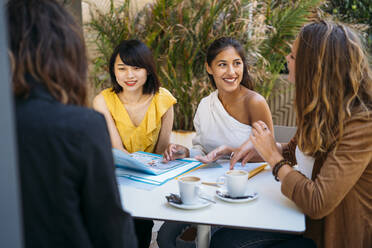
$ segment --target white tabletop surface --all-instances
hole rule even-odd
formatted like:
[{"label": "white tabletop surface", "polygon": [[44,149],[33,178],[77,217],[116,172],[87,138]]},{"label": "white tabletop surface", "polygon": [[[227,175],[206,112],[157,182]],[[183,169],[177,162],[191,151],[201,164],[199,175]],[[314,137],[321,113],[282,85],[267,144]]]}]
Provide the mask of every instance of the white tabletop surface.
[{"label": "white tabletop surface", "polygon": [[[259,193],[259,197],[252,201],[241,203],[231,203],[223,201],[214,196],[217,188],[213,186],[203,186],[203,191],[217,202],[205,208],[190,210],[185,210],[176,208],[169,205],[164,197],[170,193],[178,193],[178,184],[176,179],[170,181],[165,184],[150,191],[124,185],[119,186],[123,207],[135,217],[158,220],[164,220],[184,222],[199,224],[218,225],[228,227],[295,233],[301,233],[305,231],[305,218],[303,213],[297,208],[295,204],[284,196],[280,190],[281,182],[276,182],[273,177],[270,170],[265,170],[249,180],[248,186]],[[187,174],[201,177],[202,181],[214,181],[226,171],[229,164],[225,162],[202,168]],[[246,167],[245,170],[249,171],[252,167]]]}]

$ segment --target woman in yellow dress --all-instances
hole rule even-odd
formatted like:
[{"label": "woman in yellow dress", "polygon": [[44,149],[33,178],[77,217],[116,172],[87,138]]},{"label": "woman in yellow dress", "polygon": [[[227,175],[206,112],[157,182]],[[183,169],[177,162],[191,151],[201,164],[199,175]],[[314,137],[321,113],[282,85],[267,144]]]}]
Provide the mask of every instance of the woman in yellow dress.
[{"label": "woman in yellow dress", "polygon": [[[104,115],[106,120],[111,140],[112,147],[123,151],[129,153],[140,151],[162,154],[168,146],[173,123],[173,106],[176,102],[176,100],[169,91],[161,87],[156,73],[154,60],[150,49],[144,44],[137,40],[125,40],[116,47],[111,57],[109,64],[109,69],[111,78],[112,88],[105,89],[96,96],[93,101],[93,107]],[[139,243],[139,247],[149,247],[151,239],[151,230],[153,225],[152,221],[136,219],[135,222],[136,232]]]}]

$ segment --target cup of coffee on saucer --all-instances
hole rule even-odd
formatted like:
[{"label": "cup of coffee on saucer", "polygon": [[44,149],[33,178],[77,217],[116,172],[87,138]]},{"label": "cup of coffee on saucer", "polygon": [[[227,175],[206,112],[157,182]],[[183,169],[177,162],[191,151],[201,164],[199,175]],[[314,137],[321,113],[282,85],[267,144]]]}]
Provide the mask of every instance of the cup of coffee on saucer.
[{"label": "cup of coffee on saucer", "polygon": [[182,203],[188,205],[197,203],[199,199],[199,195],[201,190],[201,180],[199,177],[191,176],[186,176],[188,177],[183,177],[178,180],[179,190]]},{"label": "cup of coffee on saucer", "polygon": [[230,170],[225,172],[224,176],[217,179],[217,184],[225,185],[225,189],[221,189],[216,191],[216,195],[219,199],[230,202],[244,202],[256,199],[258,197],[258,193],[253,191],[248,193],[248,172],[243,170]]},{"label": "cup of coffee on saucer", "polygon": [[232,197],[240,197],[245,196],[247,190],[248,178],[248,172],[241,170],[228,170],[222,177],[218,178],[217,183],[226,185],[227,193]]},{"label": "cup of coffee on saucer", "polygon": [[215,202],[202,194],[201,183],[201,179],[198,177],[192,176],[183,177],[178,180],[179,189],[180,197],[176,194],[171,194],[166,197],[168,203],[172,206],[177,208],[189,210],[193,209],[197,209],[206,207]]}]

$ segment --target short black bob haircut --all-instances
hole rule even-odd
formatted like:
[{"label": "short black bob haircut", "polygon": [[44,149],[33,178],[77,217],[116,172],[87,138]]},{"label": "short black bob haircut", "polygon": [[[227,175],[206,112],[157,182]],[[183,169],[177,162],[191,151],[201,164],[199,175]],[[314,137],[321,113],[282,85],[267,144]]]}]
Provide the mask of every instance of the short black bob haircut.
[{"label": "short black bob haircut", "polygon": [[[249,75],[248,70],[248,65],[246,59],[244,50],[241,44],[235,39],[231,37],[222,37],[218,39],[217,39],[212,43],[208,49],[207,54],[207,62],[210,67],[212,63],[212,62],[216,57],[219,53],[226,49],[231,47],[234,48],[241,58],[243,62],[243,75],[242,79],[241,84],[242,85],[251,90],[253,90],[255,85],[253,80],[251,76]],[[217,88],[213,76],[208,73],[208,75],[211,81],[214,88]]]},{"label": "short black bob haircut", "polygon": [[146,69],[147,73],[147,79],[143,87],[143,94],[154,94],[158,92],[160,86],[160,82],[156,73],[154,59],[151,51],[145,44],[138,40],[124,40],[115,48],[109,62],[109,70],[111,78],[111,82],[115,93],[119,93],[123,91],[123,89],[118,83],[116,79],[114,66],[116,58],[119,55],[121,59],[126,65],[133,66]]}]

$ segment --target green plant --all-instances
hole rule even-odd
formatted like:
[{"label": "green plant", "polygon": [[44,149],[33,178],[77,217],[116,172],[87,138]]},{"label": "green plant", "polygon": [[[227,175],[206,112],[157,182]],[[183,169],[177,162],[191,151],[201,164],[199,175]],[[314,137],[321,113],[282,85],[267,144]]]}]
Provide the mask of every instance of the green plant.
[{"label": "green plant", "polygon": [[357,24],[365,24],[366,27],[358,28],[366,31],[366,40],[369,47],[370,51],[372,51],[372,0],[330,0],[324,5],[323,9],[327,12],[331,14],[335,17],[345,22]]},{"label": "green plant", "polygon": [[319,4],[320,0],[281,1],[267,1],[244,0],[239,1],[225,0],[158,0],[136,13],[130,11],[130,0],[125,0],[119,7],[115,7],[113,0],[112,0],[108,14],[93,8],[91,13],[92,21],[88,24],[88,28],[94,36],[90,39],[98,49],[93,61],[92,79],[97,87],[107,86],[109,78],[107,71],[107,62],[114,46],[124,39],[136,38],[145,42],[151,49],[157,62],[158,73],[163,86],[170,90],[179,102],[175,107],[175,116],[174,129],[193,130],[192,120],[199,101],[213,90],[207,77],[204,67],[206,51],[211,42],[220,36],[232,36],[241,41],[247,52],[249,60],[252,65],[250,72],[257,79],[258,85],[257,90],[267,98],[269,97],[275,81],[283,66],[284,56],[288,51],[288,42],[292,40],[300,27],[306,22],[311,10]]},{"label": "green plant", "polygon": [[265,68],[269,73],[267,75],[258,86],[257,91],[261,93],[267,100],[270,96],[276,82],[280,79],[279,74],[284,69],[285,61],[285,56],[289,53],[290,49],[289,43],[293,41],[300,28],[307,22],[313,14],[314,9],[320,5],[323,2],[319,0],[302,0],[296,1],[276,0],[267,0],[266,3],[267,6],[266,11],[266,23],[271,27],[270,32],[267,33],[267,38],[261,47],[261,54],[267,61]]},{"label": "green plant", "polygon": [[[161,0],[156,2],[150,10],[150,14],[146,15],[145,23],[157,23],[158,29],[155,25],[156,37],[148,43],[153,49],[159,60],[159,66],[160,76],[165,86],[172,91],[178,100],[175,110],[177,120],[174,125],[175,129],[193,130],[192,120],[195,110],[201,98],[209,94],[212,89],[204,69],[205,57],[206,51],[211,42],[215,39],[221,36],[234,36],[245,43],[246,50],[259,55],[258,48],[261,41],[252,37],[258,37],[254,32],[262,32],[265,28],[264,21],[253,23],[249,16],[259,16],[261,13],[251,11],[252,7],[246,0],[246,4],[227,0],[213,1],[206,0],[170,1]],[[248,31],[248,25],[251,25],[250,34]]]}]

